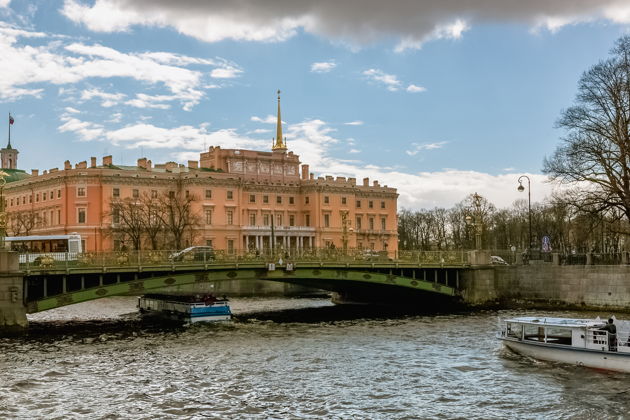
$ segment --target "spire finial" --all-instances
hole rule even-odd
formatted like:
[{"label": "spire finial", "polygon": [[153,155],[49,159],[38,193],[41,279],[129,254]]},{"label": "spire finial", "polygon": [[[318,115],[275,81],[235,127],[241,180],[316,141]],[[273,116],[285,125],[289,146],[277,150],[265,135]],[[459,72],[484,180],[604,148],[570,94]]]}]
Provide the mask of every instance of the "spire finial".
[{"label": "spire finial", "polygon": [[282,124],[281,114],[280,101],[280,94],[281,92],[278,88],[277,92],[278,96],[277,124],[277,128],[276,139],[275,143],[272,148],[272,151],[280,151],[285,152],[287,149],[286,145],[286,141],[283,143]]}]

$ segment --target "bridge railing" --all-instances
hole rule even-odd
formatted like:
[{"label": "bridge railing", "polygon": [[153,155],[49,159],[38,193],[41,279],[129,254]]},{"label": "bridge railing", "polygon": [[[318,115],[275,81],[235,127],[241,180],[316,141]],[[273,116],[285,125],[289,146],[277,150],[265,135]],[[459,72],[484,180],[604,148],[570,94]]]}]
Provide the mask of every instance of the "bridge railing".
[{"label": "bridge railing", "polygon": [[26,270],[68,270],[92,267],[124,267],[194,266],[215,265],[229,263],[335,262],[348,263],[388,263],[395,262],[434,265],[467,265],[467,254],[463,251],[399,251],[395,253],[380,251],[353,249],[311,248],[309,249],[296,249],[271,252],[271,250],[261,251],[231,252],[220,250],[201,249],[186,252],[167,250],[128,251],[72,253],[60,253],[24,254],[20,256],[20,268]]}]

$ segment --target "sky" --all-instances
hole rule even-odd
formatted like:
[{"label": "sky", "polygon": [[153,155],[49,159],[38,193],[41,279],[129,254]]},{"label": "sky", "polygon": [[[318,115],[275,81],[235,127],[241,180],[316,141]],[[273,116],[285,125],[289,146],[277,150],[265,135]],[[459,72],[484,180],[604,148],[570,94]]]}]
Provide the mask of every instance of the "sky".
[{"label": "sky", "polygon": [[580,75],[608,55],[616,40],[630,30],[630,3],[626,0],[466,0],[411,1],[407,0],[228,1],[178,0],[82,0],[46,1],[0,0],[0,110],[14,117],[10,141],[19,151],[19,169],[48,169],[111,154],[115,164],[132,165],[142,156],[156,162],[198,160],[200,152],[211,146],[269,151],[275,131],[277,90],[281,90],[283,128],[288,145],[317,176],[332,175],[374,179],[398,190],[400,209],[451,207],[476,191],[501,209],[526,196],[517,191],[519,175],[530,176],[532,202],[545,200],[556,187],[541,172],[543,159],[553,153],[564,133],[554,125],[563,110],[573,104]]}]

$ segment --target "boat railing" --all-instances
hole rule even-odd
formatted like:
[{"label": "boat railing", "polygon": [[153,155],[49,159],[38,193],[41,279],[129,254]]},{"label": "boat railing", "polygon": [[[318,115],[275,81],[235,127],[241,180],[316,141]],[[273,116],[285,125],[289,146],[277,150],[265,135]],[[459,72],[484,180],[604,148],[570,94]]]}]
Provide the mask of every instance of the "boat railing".
[{"label": "boat railing", "polygon": [[619,352],[623,352],[630,353],[630,330],[617,330],[616,339],[617,337],[617,351]]},{"label": "boat railing", "polygon": [[608,332],[604,330],[599,330],[596,329],[592,330],[587,330],[586,335],[586,348],[594,348],[603,350],[607,350],[610,348],[608,347],[609,339]]}]

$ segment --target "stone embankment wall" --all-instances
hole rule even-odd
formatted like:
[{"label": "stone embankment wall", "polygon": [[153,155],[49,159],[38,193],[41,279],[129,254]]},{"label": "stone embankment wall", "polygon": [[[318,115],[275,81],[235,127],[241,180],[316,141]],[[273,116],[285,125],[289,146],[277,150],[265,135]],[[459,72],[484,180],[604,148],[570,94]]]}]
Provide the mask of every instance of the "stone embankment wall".
[{"label": "stone embankment wall", "polygon": [[500,266],[484,268],[474,268],[462,273],[460,286],[463,302],[473,306],[481,306],[570,309],[630,311],[630,265],[605,266],[601,265],[563,266],[548,264],[530,264],[532,265]]},{"label": "stone embankment wall", "polygon": [[17,253],[0,250],[0,337],[4,332],[18,331],[23,329],[28,325],[25,308],[22,303],[23,295],[23,279],[22,274],[19,270],[18,259]]}]

